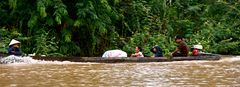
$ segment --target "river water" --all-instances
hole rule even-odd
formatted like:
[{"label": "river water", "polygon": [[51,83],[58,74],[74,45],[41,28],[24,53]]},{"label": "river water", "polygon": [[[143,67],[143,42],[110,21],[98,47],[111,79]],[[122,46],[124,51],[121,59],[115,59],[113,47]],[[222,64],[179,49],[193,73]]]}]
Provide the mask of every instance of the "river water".
[{"label": "river water", "polygon": [[167,62],[163,62],[155,63],[157,62],[149,63],[118,63],[114,64],[98,63],[85,63],[63,62],[56,62],[26,63],[0,64],[0,86],[3,87],[75,87],[108,86],[139,86],[170,87],[171,86],[184,87],[240,87],[240,56],[236,57],[226,57],[218,61],[189,61]]}]

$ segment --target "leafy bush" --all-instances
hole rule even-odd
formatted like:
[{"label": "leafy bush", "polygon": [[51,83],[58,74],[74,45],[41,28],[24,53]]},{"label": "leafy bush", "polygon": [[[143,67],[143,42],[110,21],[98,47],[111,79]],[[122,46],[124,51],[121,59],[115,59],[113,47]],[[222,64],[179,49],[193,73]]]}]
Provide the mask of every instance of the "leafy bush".
[{"label": "leafy bush", "polygon": [[0,34],[1,38],[0,45],[0,52],[6,53],[10,40],[14,38],[20,40],[21,42],[23,52],[27,53],[31,53],[55,55],[80,56],[100,56],[104,51],[114,49],[122,49],[130,54],[134,52],[135,46],[140,46],[144,48],[144,53],[149,56],[153,54],[148,50],[153,46],[158,45],[163,49],[166,56],[175,49],[176,45],[173,39],[175,35],[179,34],[184,36],[189,46],[196,44],[203,44],[205,53],[206,52],[225,54],[240,54],[240,11],[239,13],[240,4],[233,0],[154,0],[73,0],[70,2],[67,0],[26,0],[18,3],[17,0],[2,0],[0,3]]}]

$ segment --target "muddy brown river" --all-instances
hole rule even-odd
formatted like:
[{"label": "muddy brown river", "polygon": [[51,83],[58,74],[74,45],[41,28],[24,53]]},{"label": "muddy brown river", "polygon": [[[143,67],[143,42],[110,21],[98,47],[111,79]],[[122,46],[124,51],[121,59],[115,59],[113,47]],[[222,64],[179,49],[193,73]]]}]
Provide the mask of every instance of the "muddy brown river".
[{"label": "muddy brown river", "polygon": [[142,86],[166,87],[174,86],[181,87],[240,87],[240,56],[236,57],[229,57],[216,61],[189,61],[167,62],[138,63],[118,63],[114,64],[98,63],[85,63],[63,62],[54,62],[31,64],[0,64],[0,87],[76,87],[107,86],[137,86],[144,87]]}]

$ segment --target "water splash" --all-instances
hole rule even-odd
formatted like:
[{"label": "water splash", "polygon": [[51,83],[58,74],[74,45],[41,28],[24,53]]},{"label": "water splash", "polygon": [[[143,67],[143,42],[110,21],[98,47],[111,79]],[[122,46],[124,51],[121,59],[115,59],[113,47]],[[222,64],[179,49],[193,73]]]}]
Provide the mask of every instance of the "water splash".
[{"label": "water splash", "polygon": [[25,62],[26,63],[33,62],[34,60],[30,58],[32,57],[20,57],[12,55],[9,56],[5,57],[4,57],[0,59],[0,63],[3,64],[17,63],[21,63]]},{"label": "water splash", "polygon": [[6,57],[0,58],[0,64],[70,64],[74,62],[66,61],[61,61],[63,62],[59,61],[51,61],[37,60],[31,58],[33,57],[22,57],[11,55]]},{"label": "water splash", "polygon": [[220,60],[218,61],[221,62],[235,62],[240,61],[240,56],[234,56],[232,57],[227,57],[223,58]]}]

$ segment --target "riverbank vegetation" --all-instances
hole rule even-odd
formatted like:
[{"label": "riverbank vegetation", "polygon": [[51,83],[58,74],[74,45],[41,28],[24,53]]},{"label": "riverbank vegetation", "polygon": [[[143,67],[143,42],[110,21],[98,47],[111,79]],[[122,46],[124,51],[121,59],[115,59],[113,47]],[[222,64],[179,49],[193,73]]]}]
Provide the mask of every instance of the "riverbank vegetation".
[{"label": "riverbank vegetation", "polygon": [[202,44],[204,47],[204,51],[213,53],[226,54],[240,54],[240,4],[239,0],[70,0],[0,0],[0,52],[5,52],[11,39],[14,38],[22,42],[21,46],[24,53],[32,53],[52,55],[81,56],[101,56],[104,51],[112,49],[121,49],[129,53],[134,52],[135,46],[143,46],[145,55],[151,55],[149,49],[156,44],[163,48],[165,55],[175,50],[174,36],[179,34],[184,36],[189,46],[196,44]]}]

